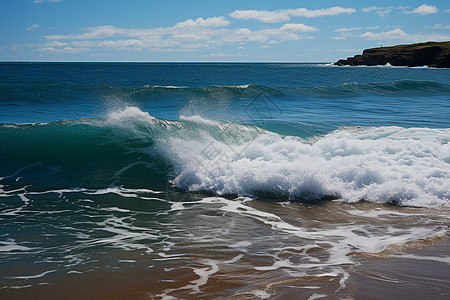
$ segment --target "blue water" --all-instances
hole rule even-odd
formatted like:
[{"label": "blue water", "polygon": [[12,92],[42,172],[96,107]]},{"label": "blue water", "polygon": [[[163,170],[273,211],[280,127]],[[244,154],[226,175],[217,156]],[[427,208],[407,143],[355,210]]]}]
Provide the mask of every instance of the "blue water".
[{"label": "blue water", "polygon": [[[448,234],[450,193],[450,69],[378,67],[338,67],[321,64],[210,63],[0,63],[0,289],[0,295],[14,295],[18,298],[46,294],[53,285],[64,290],[74,277],[89,282],[91,276],[113,276],[116,270],[141,278],[150,278],[152,289],[145,284],[131,288],[158,298],[177,296],[184,298],[200,293],[226,297],[234,294],[205,284],[220,270],[232,285],[237,282],[233,270],[237,261],[242,272],[252,274],[237,290],[260,298],[277,295],[268,288],[262,288],[250,278],[259,278],[267,284],[286,277],[330,276],[336,280],[327,285],[317,283],[329,297],[353,297],[344,287],[355,261],[351,255],[356,252],[380,252],[392,244],[432,238]],[[412,217],[419,209],[423,217],[418,221]],[[170,273],[173,268],[182,268],[178,274]],[[446,261],[441,256],[434,261]]]},{"label": "blue water", "polygon": [[[398,125],[404,127],[418,126],[422,127],[445,128],[450,124],[447,117],[449,111],[450,71],[445,69],[403,68],[374,67],[342,68],[313,64],[212,64],[170,63],[2,63],[0,74],[1,104],[0,123],[23,123],[44,122],[91,117],[104,117],[108,111],[122,105],[134,105],[158,118],[176,120],[185,108],[207,115],[219,116],[223,119],[232,119],[238,116],[245,121],[251,121],[249,114],[254,114],[252,102],[258,96],[270,97],[272,109],[280,110],[272,115],[253,116],[253,118],[270,116],[270,121],[276,121],[293,123],[298,122],[328,130],[343,126],[365,126]],[[186,87],[181,89],[171,89],[162,87]],[[232,87],[250,85],[247,89]]]}]

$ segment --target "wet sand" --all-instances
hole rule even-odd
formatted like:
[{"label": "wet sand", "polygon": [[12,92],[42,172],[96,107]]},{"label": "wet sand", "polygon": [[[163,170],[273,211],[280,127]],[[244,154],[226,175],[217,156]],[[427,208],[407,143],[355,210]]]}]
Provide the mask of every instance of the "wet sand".
[{"label": "wet sand", "polygon": [[[189,269],[177,268],[177,262],[171,264],[172,269],[166,264],[154,267],[150,270],[145,270],[139,267],[134,268],[130,265],[122,270],[102,271],[94,271],[82,274],[67,274],[58,278],[51,284],[18,289],[0,289],[0,299],[157,299],[173,297],[183,299],[256,299],[260,298],[277,299],[398,299],[448,299],[450,295],[450,266],[448,258],[450,251],[450,241],[448,237],[418,248],[411,248],[396,256],[386,255],[356,255],[357,265],[352,267],[344,288],[339,288],[339,277],[325,276],[314,276],[298,278],[288,276],[283,272],[265,272],[242,268],[243,262],[240,261],[210,276],[206,284],[199,286],[200,294],[189,288],[179,289],[180,287],[192,285],[200,278]],[[441,263],[433,259],[437,257],[445,258]]]},{"label": "wet sand", "polygon": [[[450,299],[450,241],[447,236],[446,239],[420,249],[409,249],[403,255],[399,254],[398,257],[371,257],[361,256],[356,260],[359,264],[352,272],[346,288],[351,296],[356,299]],[[430,259],[434,257],[446,257],[446,262],[438,262]]]}]

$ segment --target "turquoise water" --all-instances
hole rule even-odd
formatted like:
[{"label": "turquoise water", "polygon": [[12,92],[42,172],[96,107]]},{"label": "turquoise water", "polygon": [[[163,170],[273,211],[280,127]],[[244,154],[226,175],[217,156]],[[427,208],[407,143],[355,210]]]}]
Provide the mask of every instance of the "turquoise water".
[{"label": "turquoise water", "polygon": [[[355,262],[352,252],[377,253],[395,244],[447,235],[450,201],[450,69],[374,67],[336,67],[320,64],[32,63],[0,63],[0,295],[30,291],[38,293],[47,286],[64,286],[65,282],[97,272],[139,272],[152,279],[152,289],[139,288],[156,298],[181,297],[210,293],[208,285],[219,274],[232,281],[232,266],[239,264],[250,277],[265,274],[267,282],[286,277],[331,276],[336,286],[323,288],[323,294],[346,296],[345,283]],[[257,286],[250,279],[231,292],[219,290],[218,297],[249,294],[261,298],[276,296],[270,289]],[[448,257],[434,257],[435,261],[448,263]],[[184,270],[179,275],[170,275],[173,268]],[[164,284],[168,282],[180,282],[174,286]],[[421,215],[421,222],[411,216]]]}]

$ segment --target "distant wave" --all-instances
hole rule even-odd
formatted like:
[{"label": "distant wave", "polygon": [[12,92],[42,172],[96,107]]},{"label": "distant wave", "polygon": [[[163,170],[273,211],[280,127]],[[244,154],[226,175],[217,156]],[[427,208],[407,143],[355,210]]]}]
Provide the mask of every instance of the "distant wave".
[{"label": "distant wave", "polygon": [[36,82],[28,85],[29,92],[23,90],[23,86],[11,84],[4,86],[0,86],[1,102],[6,103],[17,101],[14,95],[25,95],[23,101],[27,101],[39,103],[49,101],[41,94],[50,93],[60,95],[61,102],[72,99],[77,100],[81,98],[116,98],[134,101],[151,101],[155,99],[173,98],[190,99],[227,99],[234,100],[254,98],[263,95],[274,97],[295,97],[299,96],[314,97],[352,97],[372,95],[383,97],[409,96],[407,97],[438,95],[447,95],[450,91],[450,84],[431,81],[401,80],[396,82],[364,83],[350,83],[334,86],[292,86],[280,87],[254,84],[230,85],[214,85],[197,87],[146,85],[139,87],[129,87],[110,85],[99,85],[95,86],[64,83],[53,84]]},{"label": "distant wave", "polygon": [[148,95],[160,93],[161,94],[166,93],[171,94],[176,93],[190,96],[209,97],[220,95],[224,95],[238,97],[254,97],[263,93],[272,96],[287,96],[304,95],[313,97],[340,96],[374,95],[385,96],[401,95],[416,96],[442,94],[450,92],[450,84],[441,83],[430,81],[401,80],[388,83],[348,83],[336,86],[320,86],[310,87],[306,86],[294,87],[273,87],[264,85],[248,84],[233,86],[222,86],[216,85],[200,87],[176,87],[146,86],[142,88],[132,89],[129,93],[137,95]]},{"label": "distant wave", "polygon": [[337,86],[329,87],[299,87],[294,89],[293,93],[308,95],[314,97],[335,96],[333,97],[346,96],[344,97],[353,96],[365,95],[388,96],[416,96],[433,95],[446,94],[450,92],[450,84],[446,84],[429,81],[402,80],[389,83],[348,83]]},{"label": "distant wave", "polygon": [[345,127],[323,136],[314,136],[308,139],[291,136],[283,136],[249,125],[205,119],[198,116],[182,117],[180,121],[157,119],[135,107],[128,107],[111,113],[106,119],[87,119],[60,121],[51,123],[26,125],[6,124],[0,126],[1,160],[0,188],[7,181],[14,186],[16,182],[38,186],[37,181],[54,189],[69,185],[84,187],[118,185],[145,187],[148,182],[170,182],[180,188],[192,191],[202,191],[220,195],[229,194],[251,196],[273,195],[287,199],[307,199],[312,201],[330,197],[347,202],[354,202],[363,200],[384,203],[389,202],[401,205],[420,206],[450,205],[450,129],[440,129],[385,127]]}]

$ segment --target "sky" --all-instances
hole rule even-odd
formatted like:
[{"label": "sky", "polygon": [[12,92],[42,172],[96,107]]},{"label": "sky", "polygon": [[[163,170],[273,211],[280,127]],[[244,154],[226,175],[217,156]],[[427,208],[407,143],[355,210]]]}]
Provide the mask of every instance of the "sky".
[{"label": "sky", "polygon": [[87,61],[210,62],[331,62],[361,53],[366,48],[421,42],[450,40],[450,0],[437,0],[343,1],[227,0],[218,1],[189,0],[0,0],[0,61]]}]

